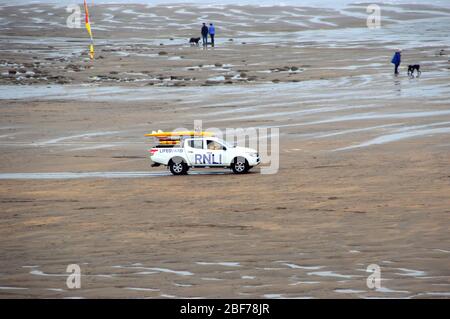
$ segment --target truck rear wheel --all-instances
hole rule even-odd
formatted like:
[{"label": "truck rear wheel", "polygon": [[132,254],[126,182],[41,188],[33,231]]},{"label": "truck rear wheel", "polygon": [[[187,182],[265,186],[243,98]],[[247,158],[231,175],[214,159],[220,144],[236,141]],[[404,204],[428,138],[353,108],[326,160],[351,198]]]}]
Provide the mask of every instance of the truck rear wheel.
[{"label": "truck rear wheel", "polygon": [[170,161],[169,166],[170,170],[173,175],[185,175],[189,169],[187,164],[183,161],[179,161],[175,160],[174,161]]},{"label": "truck rear wheel", "polygon": [[246,159],[243,157],[238,157],[236,158],[235,158],[231,167],[234,173],[237,174],[244,174],[248,172],[250,168],[248,163]]}]

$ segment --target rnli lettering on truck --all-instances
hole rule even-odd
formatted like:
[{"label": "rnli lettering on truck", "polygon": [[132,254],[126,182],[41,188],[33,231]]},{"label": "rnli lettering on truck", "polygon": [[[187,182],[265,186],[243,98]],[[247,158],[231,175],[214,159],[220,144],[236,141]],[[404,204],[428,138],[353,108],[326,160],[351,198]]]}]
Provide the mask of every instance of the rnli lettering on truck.
[{"label": "rnli lettering on truck", "polygon": [[195,165],[208,165],[206,164],[215,165],[220,165],[223,163],[222,160],[222,156],[220,153],[218,156],[214,156],[216,155],[211,153],[209,154],[195,154]]}]

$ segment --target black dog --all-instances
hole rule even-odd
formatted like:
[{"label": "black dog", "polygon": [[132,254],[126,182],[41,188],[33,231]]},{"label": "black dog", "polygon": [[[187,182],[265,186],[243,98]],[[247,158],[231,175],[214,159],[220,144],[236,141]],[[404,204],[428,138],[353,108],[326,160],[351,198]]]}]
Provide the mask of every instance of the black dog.
[{"label": "black dog", "polygon": [[421,76],[420,65],[416,64],[414,65],[409,65],[408,68],[408,74],[409,76],[413,76],[415,71],[417,71],[417,76]]},{"label": "black dog", "polygon": [[195,45],[199,46],[200,37],[196,38],[190,38],[189,42],[191,45]]}]

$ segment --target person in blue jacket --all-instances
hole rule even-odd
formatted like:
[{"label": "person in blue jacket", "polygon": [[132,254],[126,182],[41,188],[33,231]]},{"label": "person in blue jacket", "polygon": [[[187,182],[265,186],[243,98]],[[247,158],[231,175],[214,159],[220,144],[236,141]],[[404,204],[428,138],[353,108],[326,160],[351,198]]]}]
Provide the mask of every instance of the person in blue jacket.
[{"label": "person in blue jacket", "polygon": [[209,34],[211,39],[211,44],[213,48],[214,46],[214,42],[215,32],[215,28],[213,24],[211,23],[210,22],[209,30]]},{"label": "person in blue jacket", "polygon": [[201,29],[201,31],[203,46],[206,47],[207,45],[207,40],[209,31],[207,25],[206,27],[206,23],[203,23],[203,25]]},{"label": "person in blue jacket", "polygon": [[397,75],[399,74],[398,69],[401,63],[401,49],[398,49],[395,53],[391,61],[391,63],[393,63],[395,67],[394,71],[395,73],[395,75]]}]

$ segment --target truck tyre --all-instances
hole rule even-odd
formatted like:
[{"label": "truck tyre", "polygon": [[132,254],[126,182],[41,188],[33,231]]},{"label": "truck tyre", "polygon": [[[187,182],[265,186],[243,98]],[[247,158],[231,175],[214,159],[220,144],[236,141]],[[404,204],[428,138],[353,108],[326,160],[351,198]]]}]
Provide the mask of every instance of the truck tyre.
[{"label": "truck tyre", "polygon": [[189,168],[187,164],[182,160],[178,159],[175,159],[170,161],[169,166],[170,170],[173,175],[185,175],[187,172]]},{"label": "truck tyre", "polygon": [[244,174],[248,172],[250,167],[247,161],[244,157],[239,157],[235,158],[231,167],[234,173],[237,174]]}]

